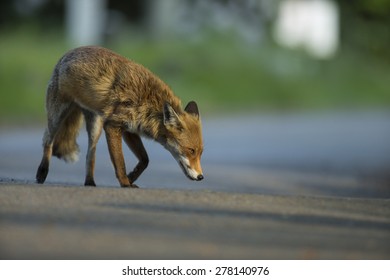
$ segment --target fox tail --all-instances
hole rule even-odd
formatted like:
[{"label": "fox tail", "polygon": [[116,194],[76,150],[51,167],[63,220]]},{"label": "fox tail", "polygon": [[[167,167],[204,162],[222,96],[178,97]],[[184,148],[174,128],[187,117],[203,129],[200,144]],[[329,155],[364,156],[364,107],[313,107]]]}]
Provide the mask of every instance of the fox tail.
[{"label": "fox tail", "polygon": [[76,139],[79,133],[80,128],[82,124],[83,118],[82,112],[80,108],[76,106],[72,106],[66,117],[62,122],[55,136],[53,144],[53,155],[67,162],[74,162],[78,160],[79,148]]}]

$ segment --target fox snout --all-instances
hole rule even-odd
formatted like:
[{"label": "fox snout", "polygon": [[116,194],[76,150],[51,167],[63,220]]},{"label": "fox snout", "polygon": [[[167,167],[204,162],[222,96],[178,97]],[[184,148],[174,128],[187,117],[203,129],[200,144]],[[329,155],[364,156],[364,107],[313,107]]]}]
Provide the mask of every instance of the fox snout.
[{"label": "fox snout", "polygon": [[183,156],[180,156],[177,160],[180,166],[187,177],[192,180],[199,181],[203,180],[204,178],[200,164],[200,161],[198,160],[191,164],[191,161],[187,158]]}]

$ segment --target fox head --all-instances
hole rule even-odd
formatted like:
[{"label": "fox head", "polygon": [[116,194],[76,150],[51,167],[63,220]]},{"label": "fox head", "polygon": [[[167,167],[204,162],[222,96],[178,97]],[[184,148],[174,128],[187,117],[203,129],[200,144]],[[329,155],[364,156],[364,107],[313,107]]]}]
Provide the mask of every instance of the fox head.
[{"label": "fox head", "polygon": [[201,123],[197,104],[191,100],[185,108],[183,113],[177,113],[169,103],[164,103],[163,114],[163,122],[167,132],[167,137],[164,146],[173,156],[179,164],[185,174],[189,179],[199,181],[204,179],[200,161],[203,150],[203,145]]}]

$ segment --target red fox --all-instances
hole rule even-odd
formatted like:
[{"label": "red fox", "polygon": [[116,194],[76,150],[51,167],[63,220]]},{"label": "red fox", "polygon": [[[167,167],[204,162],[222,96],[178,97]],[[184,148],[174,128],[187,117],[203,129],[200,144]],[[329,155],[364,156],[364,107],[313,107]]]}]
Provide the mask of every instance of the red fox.
[{"label": "red fox", "polygon": [[[88,136],[88,149],[86,159],[86,169],[85,186],[96,186],[94,179],[95,153],[97,143],[103,128],[105,132],[110,156],[116,175],[121,187],[137,187],[134,183],[148,165],[149,159],[140,137],[141,136],[153,139],[166,148],[174,157],[187,177],[192,180],[200,181],[204,178],[200,162],[203,149],[201,122],[197,104],[192,100],[183,110],[179,99],[165,83],[145,67],[107,49],[95,46],[87,46],[74,49],[66,53],[59,61],[55,67],[47,88],[46,99],[46,107],[48,124],[43,137],[43,156],[36,175],[37,183],[44,183],[49,170],[49,163],[52,155],[69,162],[77,161],[79,149],[76,139],[84,117]],[[125,162],[122,151],[122,138],[138,159],[138,163],[130,174],[126,174]]]}]

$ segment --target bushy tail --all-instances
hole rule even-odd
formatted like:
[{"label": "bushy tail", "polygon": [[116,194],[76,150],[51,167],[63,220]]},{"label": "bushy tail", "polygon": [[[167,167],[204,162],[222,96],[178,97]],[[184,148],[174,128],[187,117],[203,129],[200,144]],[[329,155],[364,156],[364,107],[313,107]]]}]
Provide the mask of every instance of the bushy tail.
[{"label": "bushy tail", "polygon": [[82,124],[83,116],[80,108],[74,105],[70,110],[66,117],[63,121],[55,137],[53,145],[53,155],[67,162],[73,162],[78,161],[79,147],[76,141],[80,128]]}]

